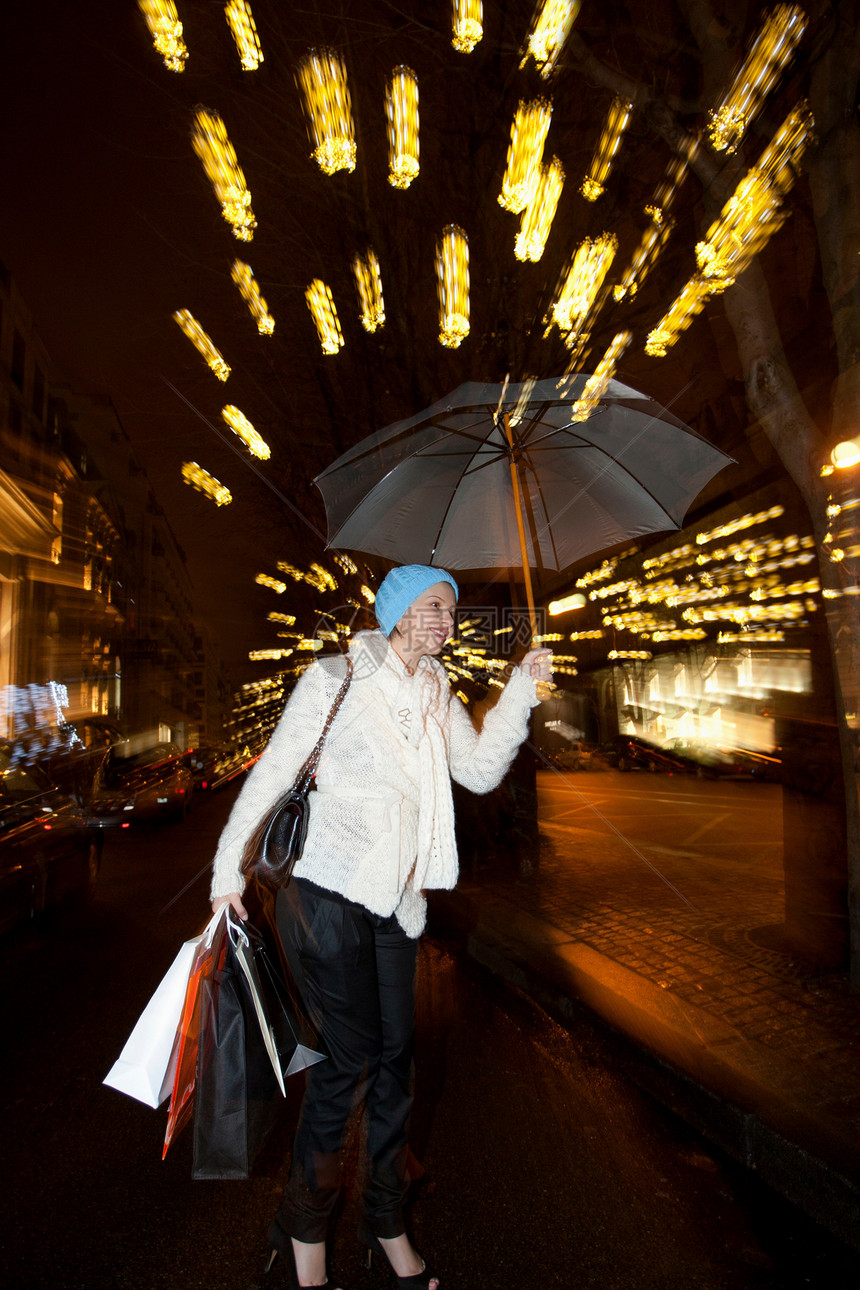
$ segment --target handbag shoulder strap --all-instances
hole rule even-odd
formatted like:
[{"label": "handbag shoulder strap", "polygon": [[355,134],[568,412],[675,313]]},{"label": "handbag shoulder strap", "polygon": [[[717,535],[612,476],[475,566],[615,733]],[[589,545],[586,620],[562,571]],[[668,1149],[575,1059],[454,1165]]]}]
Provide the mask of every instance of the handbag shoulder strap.
[{"label": "handbag shoulder strap", "polygon": [[351,658],[346,655],[346,675],[340,687],[324,724],[322,732],[311,753],[297,774],[294,786],[300,792],[306,792],[314,775],[327,737],[333,722],[349,688],[353,672],[353,664]]}]

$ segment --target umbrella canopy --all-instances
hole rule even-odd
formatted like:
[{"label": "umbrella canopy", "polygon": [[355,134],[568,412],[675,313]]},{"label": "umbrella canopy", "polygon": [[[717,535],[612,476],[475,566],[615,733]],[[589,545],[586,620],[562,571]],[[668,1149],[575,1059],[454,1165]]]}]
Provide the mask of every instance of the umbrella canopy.
[{"label": "umbrella canopy", "polygon": [[[581,374],[571,380],[548,380],[503,386],[467,383],[419,414],[374,433],[341,456],[314,480],[324,497],[328,523],[328,547],[380,555],[401,563],[423,563],[450,569],[483,569],[524,566],[557,571],[619,542],[678,527],[693,500],[715,473],[733,461],[655,402],[613,379],[586,421],[573,422],[572,408],[589,377]],[[515,480],[521,494],[525,541],[520,542],[516,514]]]}]

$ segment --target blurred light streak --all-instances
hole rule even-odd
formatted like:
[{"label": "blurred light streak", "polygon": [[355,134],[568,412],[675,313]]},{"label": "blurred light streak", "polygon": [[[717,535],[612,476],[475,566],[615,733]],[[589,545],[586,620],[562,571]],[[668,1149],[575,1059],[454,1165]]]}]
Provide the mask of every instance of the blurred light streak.
[{"label": "blurred light streak", "polygon": [[839,469],[851,468],[860,462],[860,437],[838,443],[830,453],[832,465]]},{"label": "blurred light streak", "polygon": [[230,504],[232,500],[232,496],[228,488],[211,475],[196,462],[183,462],[181,469],[183,480],[189,485],[208,496],[219,506]]},{"label": "blurred light streak", "polygon": [[549,603],[548,608],[548,612],[550,616],[555,616],[568,611],[585,607],[587,603],[585,596],[580,593],[573,593],[567,596]]},{"label": "blurred light streak", "polygon": [[470,53],[481,40],[483,33],[483,9],[482,0],[453,0],[452,45],[457,51]]},{"label": "blurred light streak", "polygon": [[199,108],[195,115],[195,128],[192,135],[192,145],[221,204],[223,217],[232,227],[234,235],[238,240],[251,241],[257,221],[251,206],[251,195],[221,117],[205,108]]},{"label": "blurred light streak", "polygon": [[541,0],[535,11],[520,67],[524,67],[529,57],[533,57],[542,78],[548,78],[554,69],[570,30],[579,10],[581,0]]},{"label": "blurred light streak", "polygon": [[419,173],[419,132],[418,81],[414,72],[406,66],[399,66],[392,71],[386,86],[386,113],[388,122],[389,164],[388,183],[398,189],[407,189]]},{"label": "blurred light streak", "polygon": [[305,291],[306,300],[313,317],[322,349],[324,354],[329,355],[336,354],[344,343],[332,294],[328,286],[319,279],[314,279]]},{"label": "blurred light streak", "polygon": [[345,63],[336,51],[311,49],[299,64],[297,78],[314,147],[313,157],[324,173],[330,176],[340,170],[354,171],[356,162],[355,133]]},{"label": "blurred light streak", "polygon": [[280,613],[272,610],[267,616],[268,621],[283,623],[284,625],[291,626],[296,622],[295,615]]},{"label": "blurred light streak", "polygon": [[514,252],[517,259],[524,261],[538,262],[542,257],[556,212],[564,182],[565,172],[559,158],[554,156],[551,162],[540,166],[536,185],[530,201],[521,216],[520,228],[515,240]]},{"label": "blurred light streak", "polygon": [[342,569],[346,574],[358,574],[358,567],[352,559],[352,558],[345,554],[334,554],[333,559]]},{"label": "blurred light streak", "polygon": [[287,588],[287,584],[266,574],[260,573],[255,576],[255,583],[274,591],[277,594],[283,594]]},{"label": "blurred light streak", "polygon": [[291,649],[270,648],[249,651],[248,657],[250,661],[269,661],[283,659],[289,657],[294,651]]},{"label": "blurred light streak", "polygon": [[655,328],[646,339],[645,352],[651,356],[663,357],[675,342],[680,334],[702,310],[712,295],[724,290],[727,284],[715,282],[709,283],[696,275],[687,282],[679,295]]},{"label": "blurred light streak", "polygon": [[251,9],[248,0],[230,0],[225,9],[225,15],[236,45],[243,70],[256,70],[264,60]]},{"label": "blurred light streak", "polygon": [[226,405],[222,410],[222,418],[240,439],[254,456],[262,460],[268,460],[271,456],[271,450],[242,412],[234,405]]},{"label": "blurred light streak", "polygon": [[647,339],[645,349],[649,355],[662,357],[692,320],[704,307],[711,295],[720,293],[733,283],[781,226],[787,216],[781,208],[783,199],[793,185],[800,158],[811,139],[813,123],[807,102],[801,101],[789,115],[754,167],[748,171],[708,231],[706,239],[695,246],[700,272],[692,277]]},{"label": "blurred light streak", "polygon": [[213,343],[209,337],[187,309],[175,311],[172,317],[183,332],[194,345],[218,379],[223,382],[228,379],[231,369]]},{"label": "blurred light streak", "polygon": [[183,39],[183,25],[178,19],[176,5],[170,0],[138,0],[139,7],[152,36],[155,49],[163,57],[165,65],[170,71],[183,72],[188,55],[188,50]]},{"label": "blurred light streak", "polygon": [[611,105],[602,129],[601,135],[587,174],[580,189],[583,196],[590,202],[596,201],[605,190],[605,185],[615,156],[620,146],[622,137],[628,125],[633,109],[633,103],[617,96]]},{"label": "blurred light streak", "polygon": [[731,86],[717,108],[710,113],[711,119],[707,132],[714,150],[734,153],[746,130],[796,49],[806,27],[806,15],[798,5],[778,5],[766,18]]},{"label": "blurred light streak", "polygon": [[367,603],[371,605],[375,603],[375,594],[371,588],[364,584],[362,584],[359,591]]},{"label": "blurred light streak", "polygon": [[515,214],[522,213],[532,200],[539,178],[543,150],[551,119],[552,105],[547,99],[539,98],[530,102],[520,102],[512,124],[506,166],[498,199],[500,205]]},{"label": "blurred light streak", "polygon": [[439,313],[439,341],[445,348],[458,348],[470,329],[470,306],[469,247],[467,235],[460,227],[452,224],[445,227],[437,247],[436,256],[437,290]]},{"label": "blurred light streak", "polygon": [[788,116],[754,168],[748,171],[709,229],[705,240],[695,247],[700,270],[705,278],[723,280],[730,286],[786,219],[786,213],[780,209],[783,200],[793,185],[802,155],[811,139],[813,122],[807,102],[801,101]]},{"label": "blurred light streak", "polygon": [[574,403],[572,409],[572,422],[584,422],[597,407],[613,376],[618,362],[632,340],[632,331],[623,331],[616,334],[603,356],[594,373],[586,383],[581,398]]},{"label": "blurred light streak", "polygon": [[251,268],[248,264],[236,259],[231,265],[231,277],[239,290],[257,324],[259,333],[265,335],[272,334],[276,322],[268,312],[266,301],[262,298]]},{"label": "blurred light streak", "polygon": [[357,254],[353,257],[352,266],[360,307],[360,321],[363,328],[371,334],[386,323],[379,262],[375,252],[369,248],[363,257]]},{"label": "blurred light streak", "polygon": [[593,305],[617,249],[617,239],[614,234],[605,233],[595,240],[587,238],[581,243],[574,255],[571,264],[558,289],[556,299],[552,305],[548,321],[557,325],[568,347],[572,348]]},{"label": "blurred light streak", "polygon": [[659,256],[674,227],[674,221],[665,217],[659,208],[647,207],[646,211],[651,217],[651,222],[644,231],[638,246],[620,283],[613,287],[613,298],[618,302],[628,294],[634,296]]}]

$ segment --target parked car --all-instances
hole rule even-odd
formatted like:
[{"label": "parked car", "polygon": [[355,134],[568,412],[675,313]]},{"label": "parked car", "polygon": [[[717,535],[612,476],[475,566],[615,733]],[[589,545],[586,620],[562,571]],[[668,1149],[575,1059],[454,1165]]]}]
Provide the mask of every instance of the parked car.
[{"label": "parked car", "polygon": [[72,898],[85,899],[93,892],[99,872],[102,840],[87,823],[85,813],[71,797],[57,789],[40,768],[24,764],[12,764],[8,749],[0,748],[0,929],[4,930],[43,911],[47,906]]},{"label": "parked car", "polygon": [[554,765],[563,770],[588,771],[606,770],[609,763],[595,746],[579,741],[574,741],[560,751],[553,755],[551,759]]},{"label": "parked car", "polygon": [[618,735],[600,746],[599,753],[611,765],[624,772],[639,769],[653,772],[662,771],[670,773],[697,773],[697,764],[693,760],[635,735]]},{"label": "parked car", "polygon": [[138,750],[133,740],[113,745],[105,754],[98,770],[88,808],[90,822],[95,828],[128,827],[133,823],[150,823],[183,817],[188,812],[193,786],[193,774],[185,754],[172,743],[160,743]]}]

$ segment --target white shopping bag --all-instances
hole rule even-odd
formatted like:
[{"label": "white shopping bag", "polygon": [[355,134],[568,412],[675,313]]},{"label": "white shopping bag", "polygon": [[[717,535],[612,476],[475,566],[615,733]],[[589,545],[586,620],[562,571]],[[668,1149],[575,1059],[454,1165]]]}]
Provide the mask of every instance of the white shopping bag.
[{"label": "white shopping bag", "polygon": [[103,1083],[154,1108],[158,1107],[171,1092],[175,1074],[171,1060],[174,1053],[174,1043],[182,1012],[191,968],[199,947],[209,944],[227,906],[221,906],[200,935],[185,942],[141,1015],[118,1058]]}]

